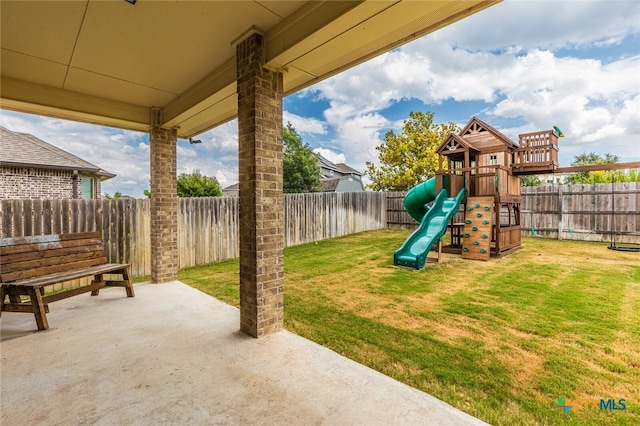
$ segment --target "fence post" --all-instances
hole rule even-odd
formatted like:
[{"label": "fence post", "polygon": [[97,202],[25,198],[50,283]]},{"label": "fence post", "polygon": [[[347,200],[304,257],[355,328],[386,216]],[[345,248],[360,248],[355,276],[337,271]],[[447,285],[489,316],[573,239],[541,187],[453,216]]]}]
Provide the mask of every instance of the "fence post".
[{"label": "fence post", "polygon": [[558,202],[557,206],[558,214],[558,234],[557,239],[562,241],[563,237],[563,229],[564,225],[563,220],[563,216],[562,185],[558,185]]}]

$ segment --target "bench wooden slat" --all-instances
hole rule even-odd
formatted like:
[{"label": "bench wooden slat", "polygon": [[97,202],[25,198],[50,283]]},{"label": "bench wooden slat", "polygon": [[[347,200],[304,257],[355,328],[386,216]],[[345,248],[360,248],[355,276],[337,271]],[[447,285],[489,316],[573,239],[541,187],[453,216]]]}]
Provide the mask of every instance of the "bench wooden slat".
[{"label": "bench wooden slat", "polygon": [[102,240],[98,237],[87,238],[52,242],[33,243],[14,246],[6,246],[0,247],[0,256],[4,257],[5,256],[16,255],[20,253],[28,253],[36,251],[44,251],[53,250],[91,245],[98,245],[102,246]]},{"label": "bench wooden slat", "polygon": [[87,286],[80,287],[69,290],[62,293],[57,293],[49,295],[43,297],[43,302],[46,304],[50,303],[70,297],[81,294],[98,290],[105,287],[106,283],[103,281],[99,282],[95,282]]},{"label": "bench wooden slat", "polygon": [[107,259],[104,256],[100,258],[95,257],[84,260],[79,260],[72,262],[67,262],[63,264],[44,266],[40,268],[36,268],[11,272],[2,275],[2,280],[5,282],[9,282],[44,275],[52,274],[73,269],[79,269],[106,263]]},{"label": "bench wooden slat", "polygon": [[5,303],[4,302],[2,311],[5,312],[12,312],[29,313],[33,313],[33,307],[31,303],[32,302],[23,302],[21,303]]},{"label": "bench wooden slat", "polygon": [[32,259],[20,260],[23,256],[20,253],[19,258],[5,256],[0,263],[3,276],[15,271],[25,271],[33,269],[38,269],[49,266],[65,264],[96,258],[104,258],[104,251],[95,249],[98,246],[87,247],[82,250],[75,249],[67,253],[64,249],[47,252],[41,252],[44,256],[39,256]]},{"label": "bench wooden slat", "polygon": [[100,233],[95,231],[90,232],[72,233],[62,234],[40,235],[34,236],[12,237],[0,238],[0,247],[9,246],[19,246],[25,244],[34,244],[52,242],[57,242],[66,241],[89,238],[101,238]]},{"label": "bench wooden slat", "polygon": [[0,256],[0,265],[2,265],[2,271],[8,271],[7,267],[13,267],[10,265],[17,263],[31,260],[62,256],[65,255],[82,252],[87,252],[94,251],[103,252],[104,248],[101,244],[97,243],[95,244],[88,244],[77,247],[68,247],[44,251],[34,250],[27,252]]},{"label": "bench wooden slat", "polygon": [[89,276],[110,273],[122,273],[129,266],[124,264],[104,264],[100,265],[73,270],[64,271],[43,276],[36,277],[5,283],[6,286],[45,286],[76,279]]}]

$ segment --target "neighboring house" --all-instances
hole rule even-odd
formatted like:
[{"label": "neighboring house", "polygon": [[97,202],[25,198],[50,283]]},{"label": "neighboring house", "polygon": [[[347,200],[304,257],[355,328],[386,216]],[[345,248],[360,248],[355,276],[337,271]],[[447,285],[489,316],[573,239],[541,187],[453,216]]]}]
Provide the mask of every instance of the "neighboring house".
[{"label": "neighboring house", "polygon": [[231,185],[222,189],[223,196],[239,196],[239,184],[237,183],[232,185]]},{"label": "neighboring house", "polygon": [[[321,172],[320,180],[321,186],[323,192],[351,192],[364,191],[364,186],[362,182],[362,173],[343,163],[335,164],[319,154],[316,153]],[[223,196],[239,196],[239,188],[238,184],[234,184],[222,189]]]},{"label": "neighboring house", "polygon": [[101,199],[101,182],[117,176],[48,143],[30,134],[15,132],[0,126],[0,199]]},{"label": "neighboring house", "polygon": [[343,163],[334,164],[330,161],[321,155],[316,153],[321,171],[321,184],[323,192],[349,192],[364,191],[364,186],[362,182],[362,173]]}]

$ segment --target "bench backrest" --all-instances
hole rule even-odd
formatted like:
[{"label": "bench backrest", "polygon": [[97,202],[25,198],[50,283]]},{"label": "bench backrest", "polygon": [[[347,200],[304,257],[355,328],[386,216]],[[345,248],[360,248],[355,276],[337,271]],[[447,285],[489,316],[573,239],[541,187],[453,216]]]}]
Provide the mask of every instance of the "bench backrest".
[{"label": "bench backrest", "polygon": [[84,233],[76,233],[7,238],[0,239],[0,282],[4,283],[48,274],[104,264],[108,263],[104,250],[103,243],[99,232],[88,232]]}]

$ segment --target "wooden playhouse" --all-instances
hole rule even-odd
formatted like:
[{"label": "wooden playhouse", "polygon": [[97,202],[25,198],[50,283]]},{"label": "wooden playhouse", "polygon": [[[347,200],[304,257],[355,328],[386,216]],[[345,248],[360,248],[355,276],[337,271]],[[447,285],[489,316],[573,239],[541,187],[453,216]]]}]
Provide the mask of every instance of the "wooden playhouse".
[{"label": "wooden playhouse", "polygon": [[473,117],[458,134],[451,134],[437,150],[439,157],[439,168],[436,174],[436,193],[445,188],[452,197],[466,186],[468,196],[463,200],[459,213],[454,216],[448,228],[451,235],[451,244],[442,248],[445,252],[461,254],[463,258],[488,260],[490,256],[502,257],[521,248],[520,210],[522,201],[520,175],[546,173],[553,173],[558,167],[558,136],[551,130],[519,135],[518,144],[483,121]]}]

